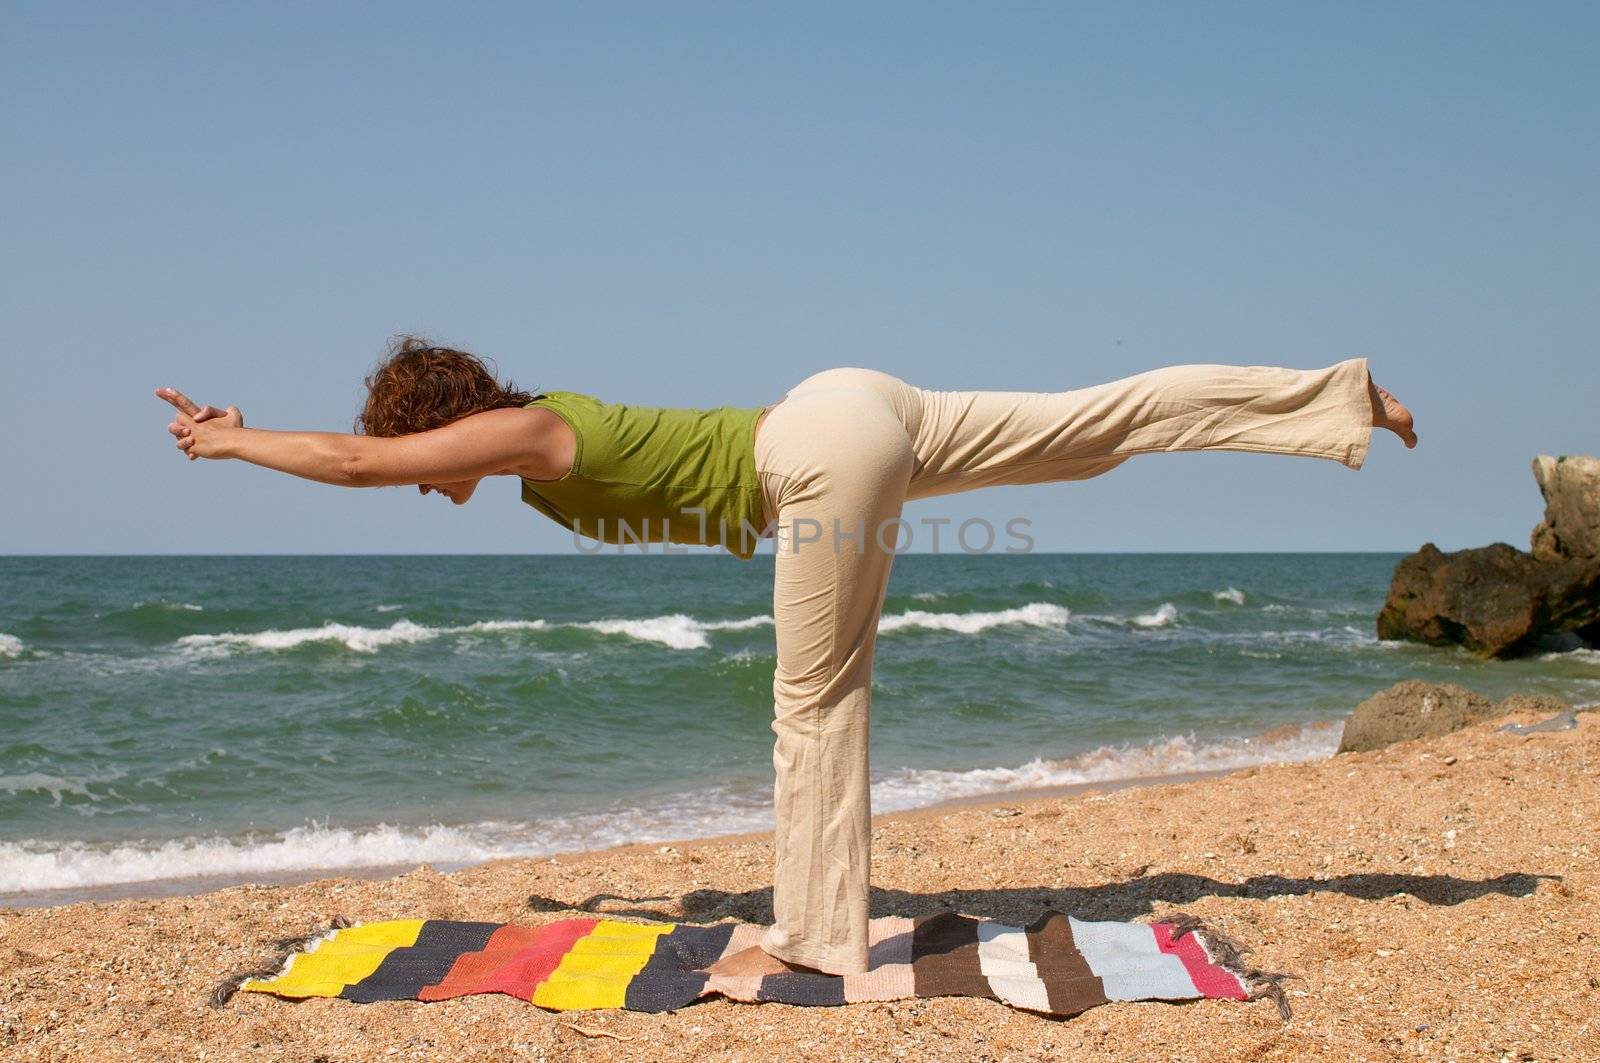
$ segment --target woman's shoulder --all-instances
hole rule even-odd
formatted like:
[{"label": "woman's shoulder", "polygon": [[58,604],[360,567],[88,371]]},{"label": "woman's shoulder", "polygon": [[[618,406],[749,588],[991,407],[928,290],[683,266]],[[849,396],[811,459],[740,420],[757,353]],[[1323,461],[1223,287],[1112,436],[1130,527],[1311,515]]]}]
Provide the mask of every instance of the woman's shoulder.
[{"label": "woman's shoulder", "polygon": [[601,400],[594,396],[580,392],[561,390],[543,390],[534,393],[531,399],[526,405],[530,407],[541,405],[579,404],[586,405],[606,405]]}]

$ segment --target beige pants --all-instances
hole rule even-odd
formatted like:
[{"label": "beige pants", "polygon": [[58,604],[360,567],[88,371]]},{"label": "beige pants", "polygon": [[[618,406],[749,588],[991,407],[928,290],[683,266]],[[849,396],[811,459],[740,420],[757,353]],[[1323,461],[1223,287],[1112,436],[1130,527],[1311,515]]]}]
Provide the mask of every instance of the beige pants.
[{"label": "beige pants", "polygon": [[756,438],[755,455],[768,519],[776,521],[774,605],[777,661],[774,681],[776,800],[774,924],[761,943],[767,953],[838,975],[866,971],[870,859],[869,732],[870,682],[877,624],[896,546],[896,523],[906,500],[994,485],[1085,479],[1110,470],[1137,453],[1189,450],[1241,450],[1329,458],[1357,470],[1365,458],[1372,426],[1366,359],[1358,357],[1318,371],[1199,364],[1160,369],[1098,386],[1056,393],[935,391],[916,388],[886,374],[864,369],[832,369],[804,380],[768,412]]}]

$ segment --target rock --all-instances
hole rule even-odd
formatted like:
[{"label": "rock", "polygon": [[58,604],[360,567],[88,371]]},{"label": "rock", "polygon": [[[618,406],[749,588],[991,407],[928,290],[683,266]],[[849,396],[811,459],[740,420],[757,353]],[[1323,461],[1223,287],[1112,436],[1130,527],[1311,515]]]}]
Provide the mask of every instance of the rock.
[{"label": "rock", "polygon": [[1592,558],[1600,555],[1600,457],[1541,455],[1534,459],[1533,472],[1546,504],[1544,519],[1534,530],[1530,538],[1533,557],[1546,561]]},{"label": "rock", "polygon": [[1591,643],[1600,633],[1600,557],[1553,562],[1541,561],[1504,543],[1445,554],[1430,542],[1397,565],[1385,604],[1376,622],[1379,639],[1417,641],[1435,645],[1462,644],[1481,657],[1509,657],[1532,649],[1543,636],[1572,631]]},{"label": "rock", "polygon": [[1507,697],[1497,704],[1494,715],[1506,715],[1514,713],[1529,713],[1543,717],[1566,712],[1571,710],[1570,704],[1559,697],[1546,694],[1517,693]]},{"label": "rock", "polygon": [[[1455,684],[1439,684],[1406,679],[1362,701],[1346,721],[1338,753],[1369,751],[1414,738],[1439,736],[1483,720],[1524,712],[1544,716],[1570,714],[1574,710],[1563,699],[1545,694],[1515,693],[1496,703],[1476,692]],[[1450,756],[1444,763],[1453,764],[1456,758]]]},{"label": "rock", "polygon": [[1442,735],[1498,714],[1496,705],[1487,698],[1457,684],[1438,684],[1417,680],[1406,680],[1373,695],[1360,703],[1345,723],[1338,753],[1357,752],[1379,749],[1400,741]]}]

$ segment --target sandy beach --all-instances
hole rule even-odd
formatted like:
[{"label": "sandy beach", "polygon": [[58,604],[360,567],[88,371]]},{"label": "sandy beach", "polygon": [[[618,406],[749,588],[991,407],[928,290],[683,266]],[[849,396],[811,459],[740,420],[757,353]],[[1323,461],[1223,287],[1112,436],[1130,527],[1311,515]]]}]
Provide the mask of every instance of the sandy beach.
[{"label": "sandy beach", "polygon": [[1023,923],[1048,906],[1086,918],[1142,920],[1181,909],[1200,915],[1255,949],[1254,962],[1300,976],[1287,984],[1295,1018],[1285,1025],[1270,1001],[1112,1004],[1066,1020],[1047,1019],[986,1000],[949,998],[829,1008],[736,1004],[715,998],[673,1014],[551,1013],[505,996],[478,996],[431,1004],[288,1001],[247,993],[214,1010],[206,996],[222,976],[261,963],[275,939],[304,934],[336,916],[365,920],[412,916],[537,923],[593,911],[616,918],[767,921],[770,849],[764,836],[741,836],[482,865],[446,874],[425,866],[381,881],[340,878],[293,885],[235,887],[195,896],[0,910],[0,1055],[16,1060],[140,1059],[495,1060],[1088,1059],[1591,1059],[1600,1013],[1600,965],[1593,936],[1600,909],[1593,828],[1600,817],[1600,714],[1582,713],[1576,730],[1519,736],[1499,732],[1500,719],[1443,737],[1310,763],[1254,768],[1192,781],[964,805],[880,818],[875,827],[874,915],[915,915],[946,909]]}]

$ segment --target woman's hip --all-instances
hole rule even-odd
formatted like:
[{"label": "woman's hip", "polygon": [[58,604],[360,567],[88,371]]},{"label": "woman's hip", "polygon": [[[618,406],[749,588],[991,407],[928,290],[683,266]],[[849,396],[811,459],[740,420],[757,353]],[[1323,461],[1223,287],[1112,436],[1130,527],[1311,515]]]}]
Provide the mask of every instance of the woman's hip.
[{"label": "woman's hip", "polygon": [[808,378],[767,411],[755,439],[755,463],[769,519],[778,518],[784,509],[797,505],[823,509],[877,508],[872,498],[886,494],[902,498],[914,467],[912,437],[901,410],[915,401],[914,390],[886,374],[865,370],[831,370]]}]

